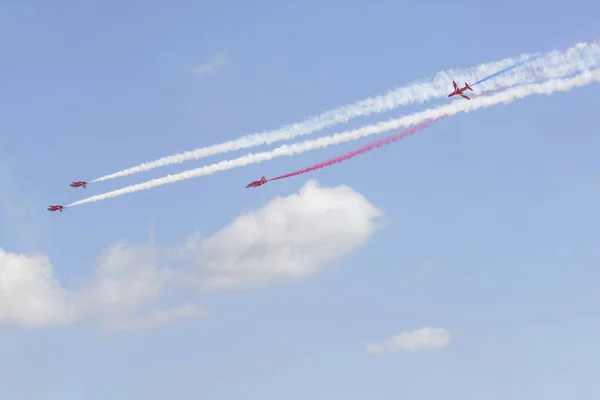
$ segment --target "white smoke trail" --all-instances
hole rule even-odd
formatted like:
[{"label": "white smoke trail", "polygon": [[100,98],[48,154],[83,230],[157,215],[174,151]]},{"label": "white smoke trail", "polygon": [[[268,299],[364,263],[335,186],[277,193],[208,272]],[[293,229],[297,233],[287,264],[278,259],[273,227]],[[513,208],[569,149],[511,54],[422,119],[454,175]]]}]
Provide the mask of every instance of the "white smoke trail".
[{"label": "white smoke trail", "polygon": [[364,137],[378,134],[405,126],[415,125],[431,119],[447,116],[451,116],[461,112],[465,113],[503,103],[507,104],[521,98],[536,94],[542,94],[549,95],[558,91],[563,92],[595,82],[600,82],[600,68],[593,71],[586,71],[572,78],[551,80],[543,83],[529,84],[508,89],[502,92],[488,96],[482,96],[469,101],[456,101],[446,105],[433,108],[397,119],[393,119],[388,121],[313,140],[309,140],[299,143],[281,146],[271,151],[245,155],[236,159],[223,161],[210,165],[176,174],[170,175],[95,196],[72,203],[68,207],[94,202],[149,189],[168,184],[197,177],[209,175],[222,171],[270,160],[277,157],[294,155],[358,139]]},{"label": "white smoke trail", "polygon": [[[516,58],[509,58],[499,61],[461,70],[456,69],[438,73],[431,81],[416,82],[383,95],[369,98],[350,105],[341,106],[300,123],[284,126],[276,130],[244,136],[238,139],[165,157],[98,178],[91,182],[98,182],[134,174],[156,168],[214,155],[295,138],[346,122],[353,118],[392,110],[400,106],[412,103],[421,103],[436,98],[448,96],[452,80],[471,82],[477,81],[493,73],[534,56],[530,54],[524,54]],[[600,63],[600,42],[594,41],[587,43],[580,43],[562,52],[557,50],[550,52],[518,69],[485,82],[486,91],[494,91],[516,85],[550,79],[561,78],[598,67]]]}]

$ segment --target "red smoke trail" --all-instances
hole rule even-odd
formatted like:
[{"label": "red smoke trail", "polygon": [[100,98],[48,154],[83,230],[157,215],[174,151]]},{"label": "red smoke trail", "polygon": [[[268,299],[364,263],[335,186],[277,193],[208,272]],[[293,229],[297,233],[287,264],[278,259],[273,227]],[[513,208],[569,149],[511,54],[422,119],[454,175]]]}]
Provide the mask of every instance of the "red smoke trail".
[{"label": "red smoke trail", "polygon": [[427,121],[386,138],[368,144],[356,150],[354,150],[346,154],[312,166],[307,168],[273,178],[268,180],[269,181],[279,180],[303,174],[339,163],[370,151],[375,148],[379,148],[405,138],[417,132],[418,131],[428,127],[444,117],[439,117],[439,118]]}]

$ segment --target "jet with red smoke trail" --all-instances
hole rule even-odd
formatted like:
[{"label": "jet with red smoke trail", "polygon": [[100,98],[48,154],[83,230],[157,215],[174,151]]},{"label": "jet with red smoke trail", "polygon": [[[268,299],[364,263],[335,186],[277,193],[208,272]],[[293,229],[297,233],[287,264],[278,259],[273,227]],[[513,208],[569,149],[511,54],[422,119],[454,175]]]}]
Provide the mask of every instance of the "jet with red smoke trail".
[{"label": "jet with red smoke trail", "polygon": [[382,147],[398,141],[407,137],[415,133],[420,130],[424,129],[445,117],[444,116],[423,122],[415,126],[406,129],[387,138],[378,140],[367,144],[360,148],[349,152],[345,154],[314,165],[310,167],[298,170],[294,172],[272,178],[268,181],[272,181],[289,178],[327,167],[349,160],[357,156],[368,152],[376,148]]},{"label": "jet with red smoke trail", "polygon": [[453,97],[451,96],[459,95],[468,100],[470,100],[470,98],[462,93],[467,89],[472,91],[474,90],[469,86],[469,84],[465,82],[465,87],[463,88],[459,88],[455,81],[453,81],[454,91],[447,96],[449,97]]},{"label": "jet with red smoke trail", "polygon": [[250,183],[246,186],[246,188],[255,187],[257,187],[265,184],[267,181],[263,175],[262,178],[260,180],[254,181]]}]

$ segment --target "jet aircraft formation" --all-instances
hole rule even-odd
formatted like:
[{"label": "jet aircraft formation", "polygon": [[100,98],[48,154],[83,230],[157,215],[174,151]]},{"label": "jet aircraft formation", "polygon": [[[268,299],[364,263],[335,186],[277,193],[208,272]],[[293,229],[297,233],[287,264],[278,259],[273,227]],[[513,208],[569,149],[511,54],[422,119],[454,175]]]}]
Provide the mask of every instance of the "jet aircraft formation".
[{"label": "jet aircraft formation", "polygon": [[[61,205],[51,205],[46,209],[49,211],[53,212],[58,211],[62,213],[65,207]],[[85,181],[75,181],[77,182],[73,182],[68,186],[75,187],[73,188],[81,187],[86,188],[87,182]]]},{"label": "jet aircraft formation", "polygon": [[[465,87],[459,88],[455,81],[452,82],[454,89],[454,91],[449,94],[448,97],[458,95],[470,101],[470,98],[462,93],[465,91],[468,90],[474,91],[469,84],[465,82]],[[260,180],[254,181],[248,184],[245,188],[255,188],[263,185],[269,181],[263,175]],[[65,207],[61,205],[51,205],[46,209],[52,212],[58,211],[62,213]],[[69,186],[76,188],[80,187],[87,188],[86,186],[88,182],[84,181],[74,181]]]}]

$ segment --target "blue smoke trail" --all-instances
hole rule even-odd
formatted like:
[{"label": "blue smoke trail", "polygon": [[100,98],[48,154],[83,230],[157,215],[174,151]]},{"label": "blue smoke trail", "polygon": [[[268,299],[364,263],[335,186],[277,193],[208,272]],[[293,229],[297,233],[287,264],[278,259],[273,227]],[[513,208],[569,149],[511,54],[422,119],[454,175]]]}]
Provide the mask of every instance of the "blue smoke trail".
[{"label": "blue smoke trail", "polygon": [[471,85],[470,84],[471,87],[483,82],[496,76],[509,71],[517,67],[541,57],[543,55],[539,54],[541,55],[534,56],[528,59],[524,60],[504,69],[486,77]]}]

